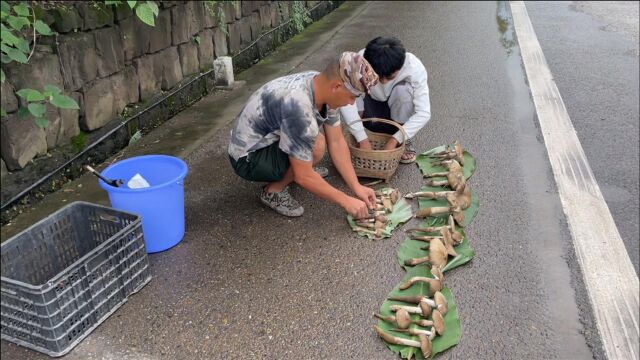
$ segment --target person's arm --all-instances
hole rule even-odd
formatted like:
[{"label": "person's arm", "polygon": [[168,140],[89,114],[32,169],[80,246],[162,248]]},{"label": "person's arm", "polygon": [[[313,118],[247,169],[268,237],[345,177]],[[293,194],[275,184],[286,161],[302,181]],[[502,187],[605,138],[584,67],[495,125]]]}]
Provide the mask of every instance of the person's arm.
[{"label": "person's arm", "polygon": [[316,195],[326,200],[332,201],[342,207],[355,218],[365,218],[368,214],[368,207],[365,202],[349,196],[329,184],[316,172],[313,169],[311,161],[303,161],[290,156],[289,158],[291,167],[294,175],[294,181],[307,190]]},{"label": "person's arm", "polygon": [[[406,133],[408,139],[413,138],[417,133],[421,129],[425,126],[431,117],[429,93],[426,70],[422,67],[420,76],[417,81],[413,82],[414,90],[413,104],[414,106],[414,114],[403,124],[403,128]],[[405,139],[401,131],[397,131],[393,136],[396,141],[396,145],[402,143]]]},{"label": "person's arm", "polygon": [[359,144],[360,144],[360,148],[371,150],[372,148],[362,123],[358,108],[356,104],[352,104],[340,108],[340,112],[342,116],[343,120],[347,125],[351,133]]},{"label": "person's arm", "polygon": [[350,151],[339,126],[324,125],[327,148],[334,165],[345,181],[358,197],[366,203],[369,208],[373,208],[375,204],[375,192],[370,188],[361,185],[359,182],[351,161]]}]

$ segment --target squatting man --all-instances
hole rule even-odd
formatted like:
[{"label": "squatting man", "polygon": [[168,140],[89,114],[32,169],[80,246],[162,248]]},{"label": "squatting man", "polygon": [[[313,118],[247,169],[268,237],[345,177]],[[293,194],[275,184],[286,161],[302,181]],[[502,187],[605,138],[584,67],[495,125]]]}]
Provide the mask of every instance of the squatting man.
[{"label": "squatting man", "polygon": [[[366,94],[370,88],[378,83],[378,76],[362,55],[354,52],[345,52],[337,59],[330,60],[322,72],[310,71],[288,75],[268,82],[253,93],[236,119],[232,130],[228,150],[230,162],[236,174],[249,181],[267,182],[259,196],[261,202],[283,215],[293,217],[302,215],[305,209],[289,194],[288,187],[293,181],[316,195],[339,205],[356,218],[366,217],[375,204],[375,194],[373,190],[360,184],[352,164],[349,149],[342,133],[338,109],[347,105],[353,105],[356,99]],[[356,197],[350,196],[330,185],[314,167],[323,157],[326,148],[329,153],[333,164]]]}]

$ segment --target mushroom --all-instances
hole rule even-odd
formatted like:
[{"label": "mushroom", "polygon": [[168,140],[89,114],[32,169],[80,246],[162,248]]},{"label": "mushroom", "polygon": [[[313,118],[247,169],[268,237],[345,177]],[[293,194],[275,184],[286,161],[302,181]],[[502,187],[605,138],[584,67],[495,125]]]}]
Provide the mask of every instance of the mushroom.
[{"label": "mushroom", "polygon": [[381,221],[369,222],[364,222],[356,221],[356,224],[361,227],[371,229],[376,229],[374,230],[381,229],[382,229],[386,228],[386,223],[380,222]]},{"label": "mushroom", "polygon": [[[428,157],[439,159],[441,163],[444,160],[451,159],[455,159],[460,165],[464,165],[464,150],[462,146],[458,140],[456,140],[453,150],[443,151],[431,155]],[[438,162],[434,163],[437,164]]]},{"label": "mushroom", "polygon": [[423,320],[413,320],[410,315],[409,312],[404,309],[400,309],[396,311],[396,316],[383,316],[379,314],[374,314],[374,317],[387,322],[391,323],[396,324],[399,328],[404,329],[408,328],[412,323],[417,325],[423,324]]},{"label": "mushroom", "polygon": [[376,216],[366,217],[368,218],[357,219],[356,222],[362,222],[362,223],[366,222],[370,222],[372,223],[377,221],[385,223],[389,222],[387,221],[389,220],[387,216],[381,215],[374,215]]},{"label": "mushroom", "polygon": [[417,211],[415,215],[416,217],[421,218],[437,215],[441,214],[452,213],[453,218],[459,226],[464,226],[464,213],[460,206],[451,206],[449,207],[439,207],[423,208]]},{"label": "mushroom", "polygon": [[445,246],[439,238],[435,238],[430,241],[429,250],[429,255],[425,257],[419,258],[407,259],[404,265],[413,266],[426,262],[428,262],[435,266],[435,267],[442,268],[447,265],[448,256],[448,252]]},{"label": "mushroom", "polygon": [[409,279],[406,283],[401,284],[399,288],[402,290],[406,290],[416,283],[421,282],[429,284],[429,296],[434,296],[437,291],[441,291],[444,285],[444,277],[440,269],[436,268],[432,270],[433,275],[437,277],[433,278],[423,277],[413,277]]},{"label": "mushroom", "polygon": [[454,172],[450,171],[447,175],[447,180],[434,180],[429,178],[425,183],[429,186],[448,186],[454,190],[462,190],[466,183],[466,179],[462,171],[458,171]]},{"label": "mushroom", "polygon": [[361,232],[373,235],[377,238],[381,238],[383,234],[383,229],[381,228],[379,228],[374,231],[367,228],[364,228],[360,226],[356,226],[356,227],[352,229],[357,232]]},{"label": "mushroom", "polygon": [[468,208],[471,206],[472,196],[472,192],[469,186],[466,185],[455,191],[422,192],[411,193],[404,196],[411,199],[417,197],[421,197],[429,199],[446,199],[451,206],[459,205],[463,210]]},{"label": "mushroom", "polygon": [[[426,326],[433,326],[433,328],[438,335],[443,335],[446,330],[446,327],[443,315],[437,310],[434,310],[432,314],[432,320],[427,320],[428,325]],[[407,332],[411,333],[411,330],[407,331],[401,331],[405,329],[401,329],[398,331],[403,332]],[[425,330],[421,330],[421,332],[427,331]],[[418,330],[420,329],[415,329]],[[413,334],[416,335],[418,334]]]},{"label": "mushroom", "polygon": [[379,335],[382,338],[387,342],[391,344],[402,345],[410,346],[420,348],[424,357],[428,357],[431,355],[432,347],[432,341],[427,335],[423,334],[418,335],[420,340],[418,341],[396,337],[383,331],[380,327],[374,325],[375,330]]},{"label": "mushroom", "polygon": [[426,174],[424,176],[425,178],[442,177],[447,177],[452,173],[463,173],[463,169],[459,162],[455,160],[450,160],[452,161],[447,162],[445,166],[447,167],[449,171],[447,172],[442,172]]},{"label": "mushroom", "polygon": [[408,313],[419,314],[426,318],[431,315],[432,311],[431,300],[424,298],[419,302],[417,307],[408,306],[402,305],[391,305],[390,307],[391,311],[398,311],[402,309],[407,311]]},{"label": "mushroom", "polygon": [[438,290],[434,295],[434,299],[419,295],[417,296],[393,296],[388,298],[388,300],[399,301],[410,303],[419,304],[424,301],[428,303],[432,308],[436,308],[441,314],[445,315],[448,311],[448,302],[445,296]]}]

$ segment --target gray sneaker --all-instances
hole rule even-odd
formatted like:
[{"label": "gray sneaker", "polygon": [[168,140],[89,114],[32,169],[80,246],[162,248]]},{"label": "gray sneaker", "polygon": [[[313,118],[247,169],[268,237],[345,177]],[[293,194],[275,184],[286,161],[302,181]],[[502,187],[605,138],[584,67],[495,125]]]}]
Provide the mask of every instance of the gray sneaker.
[{"label": "gray sneaker", "polygon": [[314,171],[318,173],[322,178],[326,178],[329,174],[329,172],[328,168],[320,166],[316,167],[314,167]]},{"label": "gray sneaker", "polygon": [[274,210],[278,213],[285,216],[292,217],[298,217],[303,215],[304,209],[294,198],[290,195],[287,187],[282,191],[278,193],[269,193],[265,191],[265,188],[263,188],[260,198],[261,202]]}]

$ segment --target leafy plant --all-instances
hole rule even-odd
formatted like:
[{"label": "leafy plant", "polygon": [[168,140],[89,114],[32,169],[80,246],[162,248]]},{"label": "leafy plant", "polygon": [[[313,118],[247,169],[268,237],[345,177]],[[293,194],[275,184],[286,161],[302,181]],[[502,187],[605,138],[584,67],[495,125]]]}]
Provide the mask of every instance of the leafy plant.
[{"label": "leafy plant", "polygon": [[305,1],[293,1],[291,5],[291,9],[290,18],[291,19],[290,26],[291,29],[299,32],[303,30],[306,24],[310,23],[312,20],[309,12],[305,5]]},{"label": "leafy plant", "polygon": [[[6,1],[0,1],[0,51],[1,60],[4,65],[14,62],[27,64],[34,52],[37,42],[38,36],[49,36],[54,34],[46,23],[36,17],[34,9],[25,2],[20,2],[12,6]],[[33,117],[37,125],[44,128],[49,122],[45,115],[47,102],[55,107],[65,109],[80,109],[75,100],[63,94],[58,87],[51,85],[45,85],[42,91],[28,88],[20,89],[15,93],[24,100],[28,105],[19,109],[17,114],[20,118]],[[6,79],[4,69],[0,69],[0,80],[3,84]],[[0,109],[0,117],[8,115],[4,109]],[[32,37],[32,44],[27,40],[27,36]]]},{"label": "leafy plant", "polygon": [[226,25],[226,14],[223,7],[224,1],[214,0],[208,0],[205,2],[205,6],[212,16],[216,17],[218,22],[217,25],[225,35],[229,35]]}]

